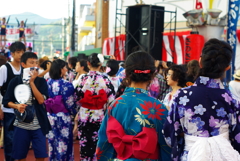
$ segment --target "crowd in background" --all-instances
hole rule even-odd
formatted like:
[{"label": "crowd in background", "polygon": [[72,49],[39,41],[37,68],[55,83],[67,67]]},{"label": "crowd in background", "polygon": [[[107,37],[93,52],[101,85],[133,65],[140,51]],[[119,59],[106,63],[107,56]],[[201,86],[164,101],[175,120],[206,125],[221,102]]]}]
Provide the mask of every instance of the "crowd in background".
[{"label": "crowd in background", "polygon": [[[202,155],[208,157],[209,150],[203,150],[198,154],[191,149],[195,142],[202,137],[214,137],[226,133],[230,136],[216,139],[223,142],[229,150],[218,153],[222,155],[232,153],[232,160],[239,160],[240,136],[238,115],[240,96],[240,69],[233,75],[234,79],[229,84],[230,93],[222,84],[222,80],[231,60],[231,48],[228,44],[212,38],[205,46],[200,60],[192,60],[186,64],[180,65],[153,59],[149,54],[139,51],[132,53],[125,62],[120,62],[111,57],[106,59],[102,54],[93,53],[85,59],[80,59],[71,56],[67,61],[60,59],[50,60],[47,56],[40,58],[30,50],[26,51],[25,45],[18,41],[10,45],[11,59],[6,58],[6,55],[0,55],[0,86],[2,92],[5,82],[13,84],[8,78],[13,75],[22,77],[25,68],[34,67],[39,68],[32,73],[28,83],[21,82],[30,86],[32,93],[32,97],[38,101],[39,108],[43,108],[42,114],[47,120],[41,120],[37,110],[32,123],[19,122],[12,109],[24,112],[26,106],[15,105],[12,98],[8,95],[14,91],[9,86],[0,97],[2,108],[0,112],[0,119],[3,120],[1,135],[0,146],[4,148],[5,157],[6,161],[16,160],[24,160],[27,154],[27,150],[32,147],[38,160],[44,160],[48,156],[50,161],[61,160],[74,160],[73,140],[78,139],[80,147],[79,152],[81,161],[107,160],[111,159],[124,160],[134,158],[140,160],[184,160],[196,158]],[[38,129],[42,129],[43,138],[48,140],[47,156],[40,152],[38,142],[33,138],[39,135]],[[20,136],[27,132],[30,138],[17,143]],[[24,144],[24,152],[18,152],[20,144]],[[223,138],[232,142],[228,145]],[[196,140],[189,146],[190,139]],[[218,156],[217,158],[228,158],[225,156]],[[28,132],[36,130],[36,134]],[[235,151],[230,149],[231,144]],[[11,76],[10,69],[14,72]],[[45,121],[45,126],[41,124]]]}]

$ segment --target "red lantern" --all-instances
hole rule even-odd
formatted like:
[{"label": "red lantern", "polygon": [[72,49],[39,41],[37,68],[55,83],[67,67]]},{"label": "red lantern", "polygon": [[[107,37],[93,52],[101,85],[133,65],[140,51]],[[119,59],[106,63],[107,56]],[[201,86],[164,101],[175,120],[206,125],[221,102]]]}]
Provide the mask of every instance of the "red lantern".
[{"label": "red lantern", "polygon": [[202,49],[204,45],[204,38],[201,34],[200,36],[197,32],[191,32],[191,34],[190,35],[186,37],[186,41],[184,42],[186,42],[185,53],[185,63],[187,63],[192,60],[199,60],[200,56],[202,52]]}]

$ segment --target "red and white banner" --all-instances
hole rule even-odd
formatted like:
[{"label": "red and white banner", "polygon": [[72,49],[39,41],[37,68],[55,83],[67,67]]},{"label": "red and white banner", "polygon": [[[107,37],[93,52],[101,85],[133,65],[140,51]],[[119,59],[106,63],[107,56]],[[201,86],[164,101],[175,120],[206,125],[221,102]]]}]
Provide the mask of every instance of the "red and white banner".
[{"label": "red and white banner", "polygon": [[[19,34],[19,28],[7,28],[6,33],[6,35],[10,35]],[[25,29],[24,33],[27,34],[32,34],[32,29],[30,28],[25,28]]]},{"label": "red and white banner", "polygon": [[[184,49],[185,51],[184,45],[185,47],[185,38],[188,34],[189,36],[190,31],[186,31],[188,32],[181,32],[177,33],[174,46],[174,35],[166,33],[164,34],[163,39],[162,58],[163,61],[171,61],[177,64],[184,64],[185,62]],[[103,55],[114,55],[116,58],[116,60],[121,60],[121,61],[125,60],[125,43],[126,37],[125,35],[121,35],[116,37],[116,46],[114,50],[115,40],[115,38],[114,37],[105,39],[103,44],[102,51]],[[115,53],[114,51],[115,49]]]},{"label": "red and white banner", "polygon": [[[189,34],[190,36],[190,31],[185,31],[181,32],[176,32],[175,46],[174,43],[174,37],[173,33],[164,33],[163,37],[162,54],[162,60],[165,61],[171,61],[175,63],[176,64],[184,64],[185,62],[185,39]],[[102,50],[102,53],[105,55],[115,55],[116,60],[125,60],[125,35],[121,35],[116,38],[117,41],[116,46],[116,50],[115,54],[114,53],[114,47],[115,39],[113,38],[109,38],[105,39]],[[235,65],[236,69],[240,69],[240,30],[237,30],[237,37],[238,39],[236,56],[235,61]]]},{"label": "red and white banner", "polygon": [[[126,36],[122,34],[122,35],[117,36],[116,39],[113,37],[111,38],[106,38],[104,41],[102,49],[102,54],[105,55],[114,55],[117,61],[118,60],[125,60],[125,44]],[[114,45],[115,45],[117,45],[115,47],[114,49]],[[115,43],[115,39],[116,40],[116,44]]]}]

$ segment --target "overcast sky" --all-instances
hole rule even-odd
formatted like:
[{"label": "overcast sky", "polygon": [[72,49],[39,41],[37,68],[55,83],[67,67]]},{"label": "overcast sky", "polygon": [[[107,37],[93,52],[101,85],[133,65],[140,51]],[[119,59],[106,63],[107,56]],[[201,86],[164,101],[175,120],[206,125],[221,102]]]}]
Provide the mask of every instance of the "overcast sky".
[{"label": "overcast sky", "polygon": [[[54,19],[65,17],[69,16],[68,15],[68,3],[69,1],[72,2],[72,0],[0,0],[1,1],[0,4],[1,8],[0,9],[0,17],[2,17],[6,15],[17,14],[25,12],[31,12],[39,15],[45,18]],[[83,3],[83,0],[76,0],[77,5],[78,4]],[[87,3],[91,3],[90,4],[96,0],[87,0]]]}]

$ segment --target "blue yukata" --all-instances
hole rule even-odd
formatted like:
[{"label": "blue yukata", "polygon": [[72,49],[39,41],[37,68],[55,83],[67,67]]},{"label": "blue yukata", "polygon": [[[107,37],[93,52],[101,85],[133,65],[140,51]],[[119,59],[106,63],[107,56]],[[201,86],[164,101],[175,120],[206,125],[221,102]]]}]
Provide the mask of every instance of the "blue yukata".
[{"label": "blue yukata", "polygon": [[[218,160],[217,157],[222,158],[219,160],[239,160],[240,142],[240,127],[239,121],[240,117],[238,115],[239,105],[237,101],[233,99],[230,92],[225,89],[220,79],[211,79],[207,77],[200,76],[193,85],[179,90],[176,94],[164,127],[163,131],[167,144],[172,147],[172,160],[177,161],[198,160],[202,157],[212,156],[213,159]],[[212,160],[212,159],[202,159],[205,160]],[[229,157],[231,159],[225,159]],[[236,157],[236,159],[232,158]]]},{"label": "blue yukata", "polygon": [[115,100],[109,107],[99,131],[99,138],[97,146],[96,154],[99,161],[106,161],[111,160],[122,161],[120,160],[137,161],[141,160],[148,161],[169,161],[171,160],[170,156],[171,150],[167,145],[162,134],[162,130],[165,120],[166,122],[167,111],[166,107],[159,101],[155,98],[149,96],[148,91],[138,88],[133,88],[127,87],[122,95]]},{"label": "blue yukata", "polygon": [[48,83],[48,90],[49,96],[50,98],[54,98],[56,96],[61,95],[63,103],[66,109],[65,113],[60,111],[56,113],[48,113],[48,117],[52,128],[48,135],[49,149],[49,160],[51,161],[62,160],[73,161],[74,159],[73,152],[74,154],[73,145],[73,127],[71,119],[71,115],[75,116],[76,112],[75,107],[74,93],[74,89],[73,84],[63,79],[53,80],[55,79],[49,79],[47,83]]}]

